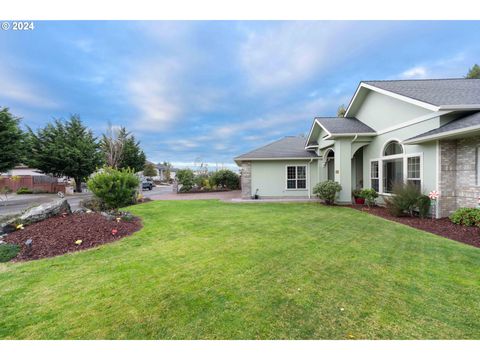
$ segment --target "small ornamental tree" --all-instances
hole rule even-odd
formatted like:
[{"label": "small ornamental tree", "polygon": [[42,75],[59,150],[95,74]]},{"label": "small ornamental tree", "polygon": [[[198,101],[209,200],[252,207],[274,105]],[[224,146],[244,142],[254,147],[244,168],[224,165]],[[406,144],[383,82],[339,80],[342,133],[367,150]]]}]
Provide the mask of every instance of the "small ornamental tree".
[{"label": "small ornamental tree", "polygon": [[216,172],[212,174],[210,180],[214,186],[222,188],[231,190],[235,190],[240,188],[240,179],[239,175],[232,171],[227,169],[223,169]]},{"label": "small ornamental tree", "polygon": [[317,184],[313,189],[313,194],[314,194],[321,199],[324,200],[325,204],[330,205],[334,204],[337,195],[342,189],[341,185],[337,182],[330,180],[328,180]]},{"label": "small ornamental tree", "polygon": [[119,170],[108,167],[106,167],[94,175],[88,180],[87,185],[90,190],[107,205],[108,208],[116,210],[123,206],[130,205],[134,201],[136,192],[139,185],[139,179],[132,170],[128,169]]}]

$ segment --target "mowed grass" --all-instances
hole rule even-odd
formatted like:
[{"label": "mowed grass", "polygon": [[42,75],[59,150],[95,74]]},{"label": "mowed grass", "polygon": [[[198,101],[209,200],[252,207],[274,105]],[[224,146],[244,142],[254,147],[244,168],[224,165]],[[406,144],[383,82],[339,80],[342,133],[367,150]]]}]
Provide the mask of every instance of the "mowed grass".
[{"label": "mowed grass", "polygon": [[351,339],[480,339],[480,249],[468,246],[347,208],[329,207],[311,203],[299,204],[229,204],[216,201],[158,201],[132,207],[131,211],[143,218],[144,230],[118,242],[87,251],[29,263],[1,265],[0,270],[0,338],[10,339]]}]

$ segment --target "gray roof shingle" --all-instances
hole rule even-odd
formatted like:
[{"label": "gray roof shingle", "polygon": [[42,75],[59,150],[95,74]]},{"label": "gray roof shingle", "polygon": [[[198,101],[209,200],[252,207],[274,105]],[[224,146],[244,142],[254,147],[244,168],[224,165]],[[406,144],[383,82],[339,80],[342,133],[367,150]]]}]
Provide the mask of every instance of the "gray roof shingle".
[{"label": "gray roof shingle", "polygon": [[404,142],[409,142],[409,141],[425,137],[430,136],[440,135],[446,132],[455,131],[474,126],[480,126],[480,111],[472,114],[461,117],[446,124],[436,129],[434,129],[414,137],[408,139]]},{"label": "gray roof shingle", "polygon": [[338,134],[366,133],[370,133],[375,134],[375,130],[374,130],[359,120],[353,117],[316,117],[315,120],[316,120],[333,135]]},{"label": "gray roof shingle", "polygon": [[279,140],[254,150],[236,157],[234,160],[261,159],[272,159],[276,158],[280,159],[285,158],[285,159],[304,158],[314,158],[318,156],[314,152],[305,150],[305,138],[301,136],[288,136]]},{"label": "gray roof shingle", "polygon": [[397,94],[437,106],[454,105],[475,105],[480,104],[480,79],[430,79],[426,80],[395,80],[373,81],[363,81],[363,83],[371,85]]}]

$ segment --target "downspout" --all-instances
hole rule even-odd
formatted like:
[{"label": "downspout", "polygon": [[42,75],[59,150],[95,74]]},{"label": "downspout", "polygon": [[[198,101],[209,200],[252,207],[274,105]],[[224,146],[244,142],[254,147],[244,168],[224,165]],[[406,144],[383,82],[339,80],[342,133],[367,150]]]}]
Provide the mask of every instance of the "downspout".
[{"label": "downspout", "polygon": [[351,142],[352,143],[353,143],[357,140],[358,136],[358,132],[357,135],[356,133],[354,137]]},{"label": "downspout", "polygon": [[308,197],[310,200],[311,196],[311,168],[311,164],[314,159],[312,158],[308,164]]}]

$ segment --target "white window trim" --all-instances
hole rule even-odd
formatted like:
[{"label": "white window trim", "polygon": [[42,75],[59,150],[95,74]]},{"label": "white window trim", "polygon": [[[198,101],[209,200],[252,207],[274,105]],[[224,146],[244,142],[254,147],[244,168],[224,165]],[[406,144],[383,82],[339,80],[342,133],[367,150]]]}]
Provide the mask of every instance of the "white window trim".
[{"label": "white window trim", "polygon": [[[285,191],[308,191],[309,187],[309,168],[308,164],[289,164],[285,165],[285,173],[284,171],[285,177]],[[296,188],[294,189],[288,188],[288,167],[303,167],[301,166],[305,167],[306,184],[306,188],[299,188],[301,189]],[[294,180],[298,180],[297,176]],[[289,179],[292,180],[294,179]]]},{"label": "white window trim", "polygon": [[[412,156],[408,155],[406,159],[407,167],[406,166],[407,172],[406,177],[406,181],[414,181],[419,180],[420,182],[420,188],[422,191],[422,161],[421,157],[417,156]],[[419,163],[420,177],[416,178],[408,177],[408,159],[411,158],[416,158],[414,157],[419,157],[420,165]]]},{"label": "white window trim", "polygon": [[385,193],[383,187],[383,161],[388,160],[402,158],[403,160],[403,180],[406,184],[408,173],[408,158],[413,157],[420,157],[420,186],[423,190],[424,180],[424,156],[423,151],[419,153],[413,153],[388,156],[381,157],[373,159],[370,159],[370,171],[369,184],[371,189],[371,163],[378,160],[379,189],[378,194],[384,196],[391,196],[391,193]]}]

